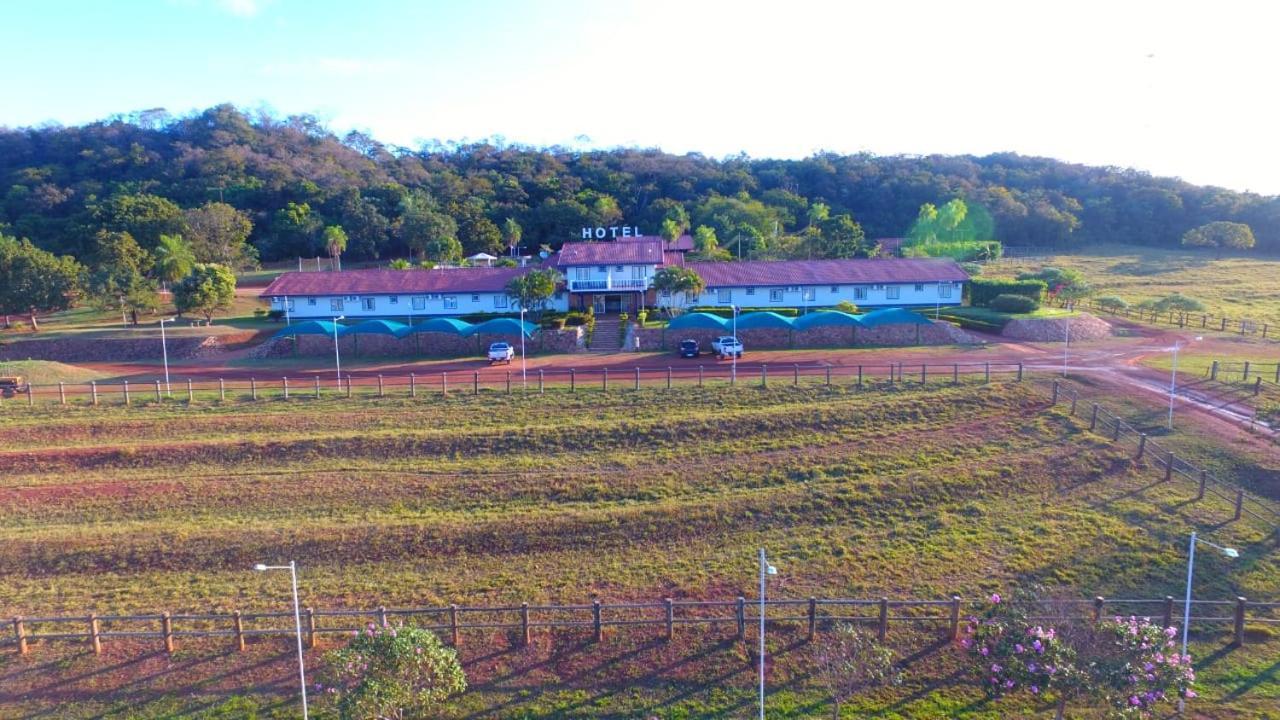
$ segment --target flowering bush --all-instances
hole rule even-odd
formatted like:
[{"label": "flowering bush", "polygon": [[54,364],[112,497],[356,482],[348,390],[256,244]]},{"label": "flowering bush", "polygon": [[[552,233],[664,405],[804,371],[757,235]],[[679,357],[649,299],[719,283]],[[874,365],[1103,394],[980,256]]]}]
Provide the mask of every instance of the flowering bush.
[{"label": "flowering bush", "polygon": [[1068,699],[1079,697],[1104,699],[1116,718],[1151,718],[1159,704],[1179,697],[1193,698],[1194,671],[1189,657],[1180,655],[1176,649],[1176,628],[1164,628],[1145,618],[1116,618],[1098,623],[1067,623],[1057,627],[1029,619],[1027,609],[1036,606],[1035,602],[1002,602],[1000,595],[994,595],[980,616],[971,617],[961,643],[972,662],[983,689],[993,697],[1019,692],[1041,695],[1050,691],[1058,700],[1058,718],[1062,717]]},{"label": "flowering bush", "polygon": [[376,625],[371,623],[363,630],[358,632],[348,645],[326,654],[327,681],[316,687],[334,699],[341,720],[403,719],[434,716],[447,698],[466,689],[466,680],[455,650],[445,647],[433,633],[419,628],[403,626]]}]

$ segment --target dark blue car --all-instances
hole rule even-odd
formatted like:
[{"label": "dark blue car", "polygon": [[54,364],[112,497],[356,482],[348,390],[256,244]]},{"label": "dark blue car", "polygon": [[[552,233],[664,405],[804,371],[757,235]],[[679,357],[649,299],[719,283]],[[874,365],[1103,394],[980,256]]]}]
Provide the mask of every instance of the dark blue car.
[{"label": "dark blue car", "polygon": [[695,358],[699,356],[700,350],[698,342],[692,339],[685,339],[680,342],[679,347],[679,356],[683,358]]}]

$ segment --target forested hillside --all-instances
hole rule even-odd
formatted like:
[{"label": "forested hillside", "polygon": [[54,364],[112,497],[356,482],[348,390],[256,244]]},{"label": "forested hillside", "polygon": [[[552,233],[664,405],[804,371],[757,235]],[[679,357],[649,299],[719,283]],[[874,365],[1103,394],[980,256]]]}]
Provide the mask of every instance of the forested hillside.
[{"label": "forested hillside", "polygon": [[307,115],[280,119],[219,106],[181,118],[152,110],[85,126],[0,129],[0,231],[91,263],[106,235],[128,232],[144,250],[155,251],[163,236],[181,235],[193,246],[198,260],[233,264],[326,254],[326,229],[338,225],[348,239],[343,257],[360,260],[413,254],[428,257],[485,251],[498,254],[514,242],[529,250],[575,238],[582,226],[627,224],[656,235],[668,219],[679,229],[712,228],[721,248],[741,257],[824,256],[866,249],[867,239],[907,234],[922,204],[963,198],[981,229],[1007,244],[1063,246],[1100,240],[1175,247],[1189,229],[1217,220],[1249,224],[1262,252],[1280,251],[1280,199],[1201,186],[1126,170],[1089,167],[1018,155],[901,157],[822,154],[801,160],[718,159],[637,149],[584,152],[483,143],[411,148],[389,147],[359,132],[337,137]]}]

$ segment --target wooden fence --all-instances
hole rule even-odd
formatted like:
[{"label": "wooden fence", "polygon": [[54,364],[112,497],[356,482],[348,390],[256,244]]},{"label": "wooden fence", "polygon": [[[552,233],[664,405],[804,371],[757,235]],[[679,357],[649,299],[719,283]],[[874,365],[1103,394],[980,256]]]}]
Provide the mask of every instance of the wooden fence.
[{"label": "wooden fence", "polygon": [[[609,632],[655,631],[660,637],[672,641],[680,628],[700,627],[723,630],[737,639],[745,639],[749,627],[759,626],[759,601],[740,597],[727,600],[666,600],[647,602],[551,605],[463,606],[318,610],[306,607],[301,618],[305,646],[315,648],[323,636],[349,636],[367,627],[411,623],[438,633],[455,648],[463,646],[464,633],[507,633],[513,646],[528,645],[535,631],[572,630],[590,634],[592,642],[603,642]],[[232,612],[218,613],[91,614],[79,616],[15,617],[1,645],[12,645],[20,656],[29,653],[32,643],[61,641],[83,644],[99,655],[110,640],[153,640],[172,653],[180,640],[220,638],[242,652],[251,638],[295,636],[293,612]],[[886,641],[893,627],[932,628],[944,640],[955,640],[963,629],[965,604],[960,597],[933,600],[855,599],[809,599],[778,599],[765,602],[765,622],[803,632],[809,641],[838,624],[851,623],[875,628],[878,638]],[[1045,602],[1042,613],[1030,619],[1055,622],[1097,620],[1113,615],[1158,618],[1166,628],[1180,622],[1185,604],[1170,597],[1155,599],[1107,599],[1100,596],[1092,599]],[[1252,602],[1239,597],[1225,600],[1192,600],[1191,624],[1202,629],[1230,628],[1232,645],[1244,645],[1247,627],[1280,625],[1280,602]]]},{"label": "wooden fence", "polygon": [[1148,459],[1151,466],[1161,471],[1166,482],[1178,479],[1195,483],[1197,490],[1194,500],[1199,501],[1210,495],[1229,503],[1233,509],[1233,522],[1247,514],[1275,529],[1280,529],[1280,513],[1271,504],[1217,478],[1206,470],[1162,447],[1154,440],[1097,403],[1089,403],[1089,408],[1081,409],[1079,392],[1064,382],[1056,379],[1052,381],[1052,400],[1055,405],[1064,402],[1069,404],[1069,415],[1076,416],[1080,411],[1088,412],[1090,420],[1089,429],[1093,432],[1110,438],[1113,443],[1126,444],[1133,448],[1137,460]]},{"label": "wooden fence", "polygon": [[[1267,323],[1248,319],[1234,319],[1207,313],[1196,313],[1177,311],[1160,311],[1131,308],[1118,308],[1102,306],[1092,299],[1070,301],[1070,307],[1087,309],[1141,322],[1166,325],[1184,329],[1218,332],[1257,337],[1263,340],[1280,343],[1276,330]],[[1060,302],[1060,306],[1066,306],[1066,302]]]},{"label": "wooden fence", "polygon": [[651,367],[572,369],[510,369],[488,368],[463,371],[397,375],[351,373],[268,378],[206,379],[188,378],[110,383],[63,383],[28,386],[9,400],[0,399],[0,407],[12,405],[137,405],[163,403],[244,402],[332,397],[444,396],[454,393],[544,393],[551,389],[570,392],[611,391],[688,387],[786,384],[801,385],[930,384],[990,383],[995,376],[1023,380],[1023,363],[897,363],[862,365],[738,363],[736,368],[723,360],[713,365],[686,363],[663,368]]},{"label": "wooden fence", "polygon": [[1211,365],[1206,371],[1210,380],[1225,382],[1234,382],[1237,377],[1239,382],[1247,384],[1252,377],[1255,385],[1255,395],[1260,392],[1262,383],[1280,384],[1280,362],[1268,363],[1259,363],[1247,361],[1227,361],[1213,360]]}]

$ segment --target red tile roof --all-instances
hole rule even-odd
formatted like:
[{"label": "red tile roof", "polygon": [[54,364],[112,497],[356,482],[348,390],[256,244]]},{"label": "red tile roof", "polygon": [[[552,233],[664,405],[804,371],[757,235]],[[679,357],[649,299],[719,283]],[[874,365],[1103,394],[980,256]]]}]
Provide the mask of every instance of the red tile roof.
[{"label": "red tile roof", "polygon": [[337,272],[287,272],[276,278],[262,291],[261,296],[308,296],[469,292],[497,292],[503,290],[510,280],[535,268],[482,267],[478,268],[448,268],[399,270],[391,269],[352,270]]},{"label": "red tile roof", "polygon": [[693,237],[687,234],[683,234],[672,242],[666,242],[664,238],[660,236],[629,236],[616,238],[616,242],[643,242],[647,241],[651,242],[655,241],[664,243],[664,249],[684,252],[693,250]]},{"label": "red tile roof", "polygon": [[663,264],[663,243],[660,239],[654,240],[645,239],[619,242],[567,242],[561,248],[557,262],[560,267],[573,266],[644,264]]},{"label": "red tile roof", "polygon": [[689,263],[688,266],[702,277],[707,287],[864,284],[963,281],[969,277],[956,263],[948,259],[898,258],[876,258],[871,259],[837,260],[743,261]]}]

